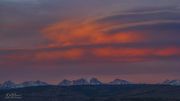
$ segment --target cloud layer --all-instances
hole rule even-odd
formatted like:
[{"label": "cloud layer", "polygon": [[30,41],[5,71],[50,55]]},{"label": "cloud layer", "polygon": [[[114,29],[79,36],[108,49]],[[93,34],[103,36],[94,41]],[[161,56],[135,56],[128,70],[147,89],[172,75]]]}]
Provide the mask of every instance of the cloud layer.
[{"label": "cloud layer", "polygon": [[[72,75],[76,75],[79,73],[83,75],[87,73],[92,74],[88,71],[94,72],[98,68],[99,75],[108,74],[115,75],[119,73],[131,73],[132,67],[137,68],[138,72],[136,73],[148,73],[145,69],[152,70],[151,73],[157,72],[153,69],[157,68],[165,73],[172,68],[171,72],[176,74],[179,70],[180,50],[180,8],[178,4],[179,0],[173,0],[172,4],[169,4],[168,0],[156,0],[158,1],[140,0],[136,1],[126,0],[111,0],[113,1],[105,0],[102,2],[95,0],[88,1],[80,0],[69,2],[65,0],[54,0],[51,2],[48,0],[32,0],[34,1],[27,0],[23,1],[17,0],[2,0],[0,3],[0,12],[1,10],[0,18],[5,20],[0,21],[0,67],[0,71],[7,71],[13,68],[26,71],[30,69],[35,70],[51,70],[51,68],[58,68],[58,71],[64,71],[60,73],[71,73],[71,68],[76,72]],[[143,7],[149,3],[150,7]],[[128,4],[131,1],[133,4]],[[98,66],[100,64],[103,66]]]},{"label": "cloud layer", "polygon": [[179,33],[180,29],[180,15],[178,8],[168,9],[170,10],[159,9],[155,9],[144,11],[129,11],[122,14],[118,14],[90,19],[77,20],[69,20],[69,19],[52,24],[40,29],[42,37],[47,40],[47,44],[43,45],[37,49],[31,50],[23,50],[19,52],[14,51],[10,52],[1,50],[1,54],[5,55],[0,59],[3,60],[1,63],[2,64],[10,62],[18,63],[34,62],[38,64],[38,62],[42,63],[46,61],[50,61],[56,63],[61,63],[71,61],[77,62],[84,61],[102,61],[131,62],[156,60],[169,59],[180,59],[180,40],[179,42],[180,37]]}]

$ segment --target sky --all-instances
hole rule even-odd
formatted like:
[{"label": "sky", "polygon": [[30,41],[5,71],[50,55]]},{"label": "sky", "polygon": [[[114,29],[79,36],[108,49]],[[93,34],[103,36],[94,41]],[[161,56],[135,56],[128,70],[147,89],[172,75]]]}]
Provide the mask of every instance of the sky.
[{"label": "sky", "polygon": [[180,0],[154,0],[1,0],[0,3],[0,77],[0,83],[9,80],[20,82],[28,80],[40,80],[52,83],[57,83],[64,79],[68,79],[87,78],[96,77],[105,82],[111,81],[116,78],[129,80],[130,81],[140,83],[153,83],[160,82],[167,79],[180,79]]}]

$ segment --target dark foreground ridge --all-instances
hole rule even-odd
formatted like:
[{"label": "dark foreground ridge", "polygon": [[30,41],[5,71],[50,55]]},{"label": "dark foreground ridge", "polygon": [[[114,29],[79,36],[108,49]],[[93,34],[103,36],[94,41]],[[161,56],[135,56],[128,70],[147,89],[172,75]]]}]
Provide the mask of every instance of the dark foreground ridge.
[{"label": "dark foreground ridge", "polygon": [[14,89],[4,90],[0,90],[0,101],[180,101],[180,86],[160,85],[138,85],[130,84],[128,85],[91,85],[61,86],[48,86],[30,87]]}]

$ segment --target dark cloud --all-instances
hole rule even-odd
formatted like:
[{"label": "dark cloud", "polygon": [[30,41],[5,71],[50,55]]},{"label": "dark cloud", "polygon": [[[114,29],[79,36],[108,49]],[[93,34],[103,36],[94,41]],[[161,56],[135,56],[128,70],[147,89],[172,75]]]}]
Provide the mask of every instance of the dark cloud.
[{"label": "dark cloud", "polygon": [[157,44],[160,46],[164,45],[166,43],[168,47],[168,43],[174,43],[171,45],[175,46],[179,46],[180,44],[180,40],[179,42],[180,36],[179,32],[180,30],[180,9],[179,9],[176,7],[161,7],[157,8],[153,8],[137,9],[130,11],[124,12],[123,14],[107,16],[100,19],[96,20],[97,23],[104,24],[112,24],[113,27],[105,31],[109,35],[124,33],[133,32],[141,33],[143,35],[148,37],[149,38],[145,40],[145,42],[148,46],[149,44],[154,45],[156,46]]},{"label": "dark cloud", "polygon": [[147,36],[149,36],[150,40],[148,41],[156,41],[158,44],[158,42],[165,43],[163,42],[168,42],[173,43],[171,42],[179,43],[180,46],[180,40],[179,42],[180,36],[180,34],[178,33],[180,30],[180,23],[179,21],[175,22],[173,21],[171,22],[172,21],[168,22],[163,23],[163,22],[151,24],[145,24],[147,23],[140,25],[129,26],[125,28],[119,28],[113,29],[108,32],[107,33],[111,34],[121,32],[133,31],[137,31],[141,33],[143,33]]},{"label": "dark cloud", "polygon": [[151,23],[150,24],[145,22],[144,24],[134,25],[131,26],[131,25],[124,28],[119,28],[113,29],[108,32],[107,33],[111,34],[119,32],[134,31],[148,31],[146,32],[151,31],[155,31],[153,32],[158,31],[156,32],[161,31],[170,31],[174,32],[171,34],[175,34],[180,35],[177,33],[180,29],[179,30],[180,26],[180,20],[176,20],[178,21],[174,21],[170,22],[172,21],[166,22],[161,21],[163,22]]},{"label": "dark cloud", "polygon": [[139,12],[140,11],[136,12],[137,11],[129,12],[124,12],[124,14],[114,15],[105,17],[97,20],[97,23],[105,23],[120,24],[134,23],[139,22],[153,21],[164,20],[180,20],[180,10],[178,9],[176,10],[172,9],[174,10],[170,9],[168,10],[164,9],[166,10],[161,9],[157,10],[152,9],[152,10],[145,11]]},{"label": "dark cloud", "polygon": [[143,13],[148,12],[156,11],[156,12],[160,11],[160,12],[164,11],[168,11],[172,12],[173,11],[177,11],[178,13],[179,8],[178,7],[180,6],[176,5],[172,5],[174,6],[171,5],[167,6],[156,6],[152,7],[148,6],[140,7],[132,9],[130,9],[124,12],[127,13],[127,12],[130,13],[140,13],[145,12]]}]

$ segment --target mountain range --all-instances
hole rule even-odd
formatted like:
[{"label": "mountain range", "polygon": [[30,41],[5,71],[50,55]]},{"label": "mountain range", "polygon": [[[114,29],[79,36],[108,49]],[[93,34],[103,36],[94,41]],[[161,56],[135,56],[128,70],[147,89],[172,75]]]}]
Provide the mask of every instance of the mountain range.
[{"label": "mountain range", "polygon": [[[60,82],[57,86],[67,86],[82,85],[121,85],[136,84],[131,82],[130,82],[126,80],[116,79],[108,83],[104,83],[99,80],[96,78],[92,78],[89,80],[81,78],[82,79],[72,80],[73,81],[65,79]],[[39,81],[26,81],[19,84],[17,84],[11,81],[6,81],[2,84],[0,84],[0,89],[6,89],[21,88],[27,87],[40,86],[45,86],[52,85],[42,81],[37,80]],[[163,85],[167,85],[180,86],[180,80],[166,80],[163,82],[158,84]]]},{"label": "mountain range", "polygon": [[101,85],[105,83],[103,83],[97,79],[95,78],[91,78],[89,81],[85,79],[81,78],[82,79],[72,80],[74,81],[66,80],[66,79],[59,83],[58,85],[63,86],[77,85]]},{"label": "mountain range", "polygon": [[180,80],[166,80],[161,84],[168,85],[173,85],[180,86]]},{"label": "mountain range", "polygon": [[26,81],[19,84],[15,84],[14,82],[10,81],[5,81],[1,86],[0,84],[0,89],[6,89],[19,88],[29,87],[36,86],[43,86],[50,85],[48,83],[44,82],[37,80],[39,81]]}]

